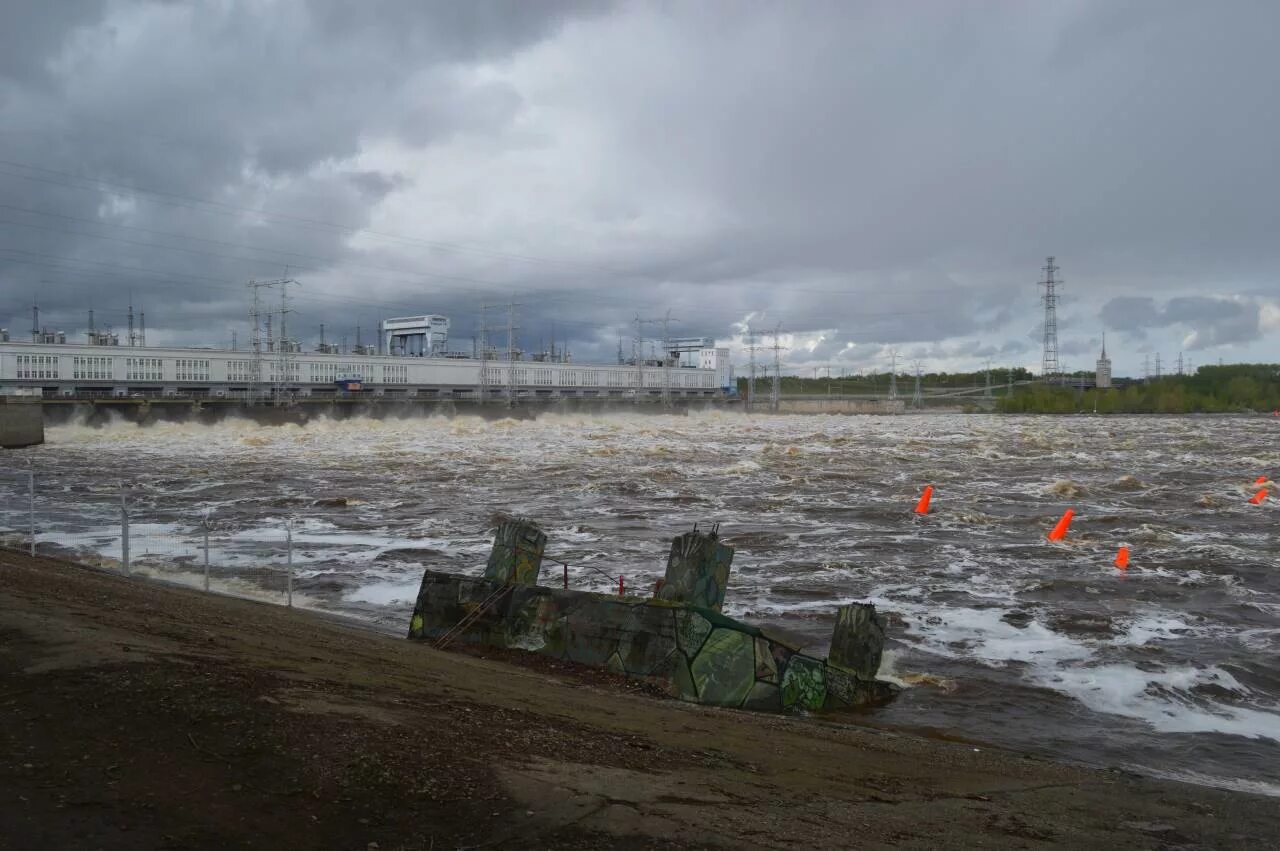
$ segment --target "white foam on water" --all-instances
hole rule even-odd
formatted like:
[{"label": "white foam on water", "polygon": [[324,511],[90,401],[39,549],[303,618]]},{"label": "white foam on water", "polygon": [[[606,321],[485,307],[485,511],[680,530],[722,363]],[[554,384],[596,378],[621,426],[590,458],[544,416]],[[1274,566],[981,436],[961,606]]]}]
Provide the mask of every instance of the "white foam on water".
[{"label": "white foam on water", "polygon": [[373,582],[362,586],[344,595],[343,600],[349,602],[357,602],[388,606],[396,604],[411,603],[416,601],[421,585],[421,578],[415,580],[392,581],[394,580]]},{"label": "white foam on water", "polygon": [[[1090,658],[1094,651],[1081,642],[1058,633],[1034,620],[1021,627],[1003,621],[1004,609],[979,609],[959,607],[936,608],[926,605],[911,606],[916,612],[906,617],[908,634],[917,637],[916,648],[942,657],[974,659],[988,665],[998,666],[1011,662],[1020,662],[1047,665]],[[872,598],[878,609],[902,611],[902,607],[889,600]]]},{"label": "white foam on water", "polygon": [[1179,639],[1204,633],[1205,629],[1187,624],[1181,617],[1170,614],[1166,615],[1152,612],[1127,624],[1123,633],[1111,640],[1110,644],[1126,646],[1143,646],[1153,641]]},{"label": "white foam on water", "polygon": [[1280,797],[1280,783],[1219,776],[1186,770],[1173,771],[1155,770],[1148,767],[1130,764],[1123,767],[1152,777],[1197,785],[1266,796]]},{"label": "white foam on water", "polygon": [[1162,733],[1219,733],[1280,742],[1280,707],[1273,711],[1223,705],[1196,697],[1191,690],[1197,686],[1214,685],[1241,694],[1250,692],[1229,673],[1216,666],[1201,668],[1182,666],[1155,673],[1122,664],[1077,667],[1055,671],[1037,670],[1032,679],[1039,684],[1071,696],[1093,711],[1143,720]]},{"label": "white foam on water", "polygon": [[[287,599],[286,591],[265,589],[244,578],[224,576],[211,569],[209,583],[210,592],[285,606]],[[200,572],[144,564],[132,569],[131,574],[149,579],[199,590],[204,589],[204,574]],[[323,608],[322,601],[300,592],[295,588],[292,597],[293,607],[298,608]]]}]

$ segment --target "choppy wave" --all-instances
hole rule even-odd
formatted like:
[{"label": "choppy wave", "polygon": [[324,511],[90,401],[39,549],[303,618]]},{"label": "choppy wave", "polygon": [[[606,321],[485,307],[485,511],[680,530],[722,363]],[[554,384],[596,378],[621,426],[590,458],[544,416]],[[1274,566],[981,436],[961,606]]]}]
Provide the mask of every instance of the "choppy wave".
[{"label": "choppy wave", "polygon": [[[761,621],[820,652],[840,602],[871,598],[892,619],[889,672],[910,688],[913,697],[879,711],[888,723],[900,717],[1015,746],[1044,747],[1044,725],[1053,725],[1059,755],[1088,760],[1130,753],[1150,771],[1205,776],[1263,792],[1280,756],[1280,580],[1273,499],[1249,506],[1257,477],[1274,478],[1280,461],[1275,423],[1245,418],[759,417],[711,412],[689,415],[550,415],[531,421],[455,418],[316,420],[307,425],[261,426],[251,422],[65,425],[48,429],[48,444],[19,454],[31,459],[41,481],[42,542],[118,561],[118,481],[135,487],[135,557],[145,570],[202,583],[200,524],[207,516],[217,531],[210,552],[214,586],[278,597],[285,521],[292,521],[298,594],[308,604],[395,624],[405,617],[422,566],[479,571],[494,518],[510,512],[535,517],[550,531],[549,553],[568,562],[572,584],[604,590],[621,573],[630,588],[648,588],[662,574],[669,537],[697,523],[718,523],[737,551],[726,610]],[[1043,535],[1067,507],[1078,512],[1066,543],[1049,546]],[[922,518],[910,512],[924,484],[935,485],[933,512]],[[1169,737],[1196,742],[1194,765],[1163,743]],[[1120,543],[1133,549],[1127,574],[1110,564]],[[16,526],[20,519],[9,509],[0,524]]]}]

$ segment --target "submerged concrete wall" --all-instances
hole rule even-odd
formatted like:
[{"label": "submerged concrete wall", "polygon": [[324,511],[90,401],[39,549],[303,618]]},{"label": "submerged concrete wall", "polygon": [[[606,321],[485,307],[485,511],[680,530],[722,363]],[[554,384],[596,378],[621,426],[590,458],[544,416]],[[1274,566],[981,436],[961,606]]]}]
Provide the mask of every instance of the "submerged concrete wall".
[{"label": "submerged concrete wall", "polygon": [[0,396],[0,448],[17,448],[44,443],[44,432],[43,409],[39,401],[26,401]]},{"label": "submerged concrete wall", "polygon": [[880,400],[817,396],[783,398],[779,400],[779,414],[898,414],[905,412],[905,402],[901,400]]},{"label": "submerged concrete wall", "polygon": [[[810,656],[764,631],[706,608],[656,599],[622,598],[598,594],[500,582],[428,570],[424,574],[408,637],[421,640],[438,639],[468,617],[475,618],[454,640],[527,650],[656,682],[680,700],[710,705],[770,711],[848,708],[886,700],[897,691],[892,685],[857,671]],[[880,622],[871,606],[853,605],[865,611],[852,620]],[[490,609],[478,612],[483,602],[505,587],[506,591]],[[859,657],[879,656],[879,647]]]}]

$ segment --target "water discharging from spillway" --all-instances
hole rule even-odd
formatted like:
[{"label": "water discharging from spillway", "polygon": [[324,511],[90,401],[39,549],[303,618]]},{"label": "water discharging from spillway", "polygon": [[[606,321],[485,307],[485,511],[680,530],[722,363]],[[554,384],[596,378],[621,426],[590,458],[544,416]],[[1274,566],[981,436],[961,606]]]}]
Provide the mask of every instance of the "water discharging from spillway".
[{"label": "water discharging from spillway", "polygon": [[[821,655],[839,603],[869,599],[890,616],[890,650],[883,671],[908,686],[899,700],[871,714],[871,722],[923,728],[1062,757],[1280,795],[1280,539],[1274,534],[1279,503],[1247,504],[1255,477],[1280,475],[1280,424],[1259,418],[1030,418],[948,415],[884,417],[746,417],[732,412],[687,416],[542,417],[534,421],[460,419],[352,420],[270,428],[235,419],[211,425],[52,427],[45,446],[8,456],[31,459],[42,483],[64,489],[67,499],[125,477],[167,494],[166,507],[195,515],[207,510],[245,539],[279,534],[261,518],[286,511],[296,518],[299,590],[314,605],[389,624],[405,624],[423,566],[478,572],[488,549],[493,517],[506,511],[536,518],[550,534],[549,553],[627,577],[628,588],[648,588],[662,573],[668,540],[696,522],[716,522],[737,551],[725,611],[790,635]],[[1044,534],[1067,506],[1078,513],[1064,544],[1046,543]],[[111,553],[99,518],[87,521],[83,545]],[[916,517],[910,511],[924,484],[936,486],[932,515]],[[1132,546],[1132,567],[1124,574],[1110,565],[1120,543]]]}]

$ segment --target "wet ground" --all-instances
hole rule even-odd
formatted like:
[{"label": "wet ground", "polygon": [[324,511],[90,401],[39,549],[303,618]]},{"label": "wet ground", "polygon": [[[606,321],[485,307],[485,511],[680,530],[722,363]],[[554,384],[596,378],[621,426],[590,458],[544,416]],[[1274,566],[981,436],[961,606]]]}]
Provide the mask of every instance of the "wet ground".
[{"label": "wet ground", "polygon": [[443,651],[299,610],[188,590],[0,550],[0,849],[264,848],[778,848],[1274,848],[1280,813],[1266,798],[1063,765],[993,748],[887,733],[821,719],[738,712],[655,699],[622,683],[556,669],[545,656],[533,667]]}]

